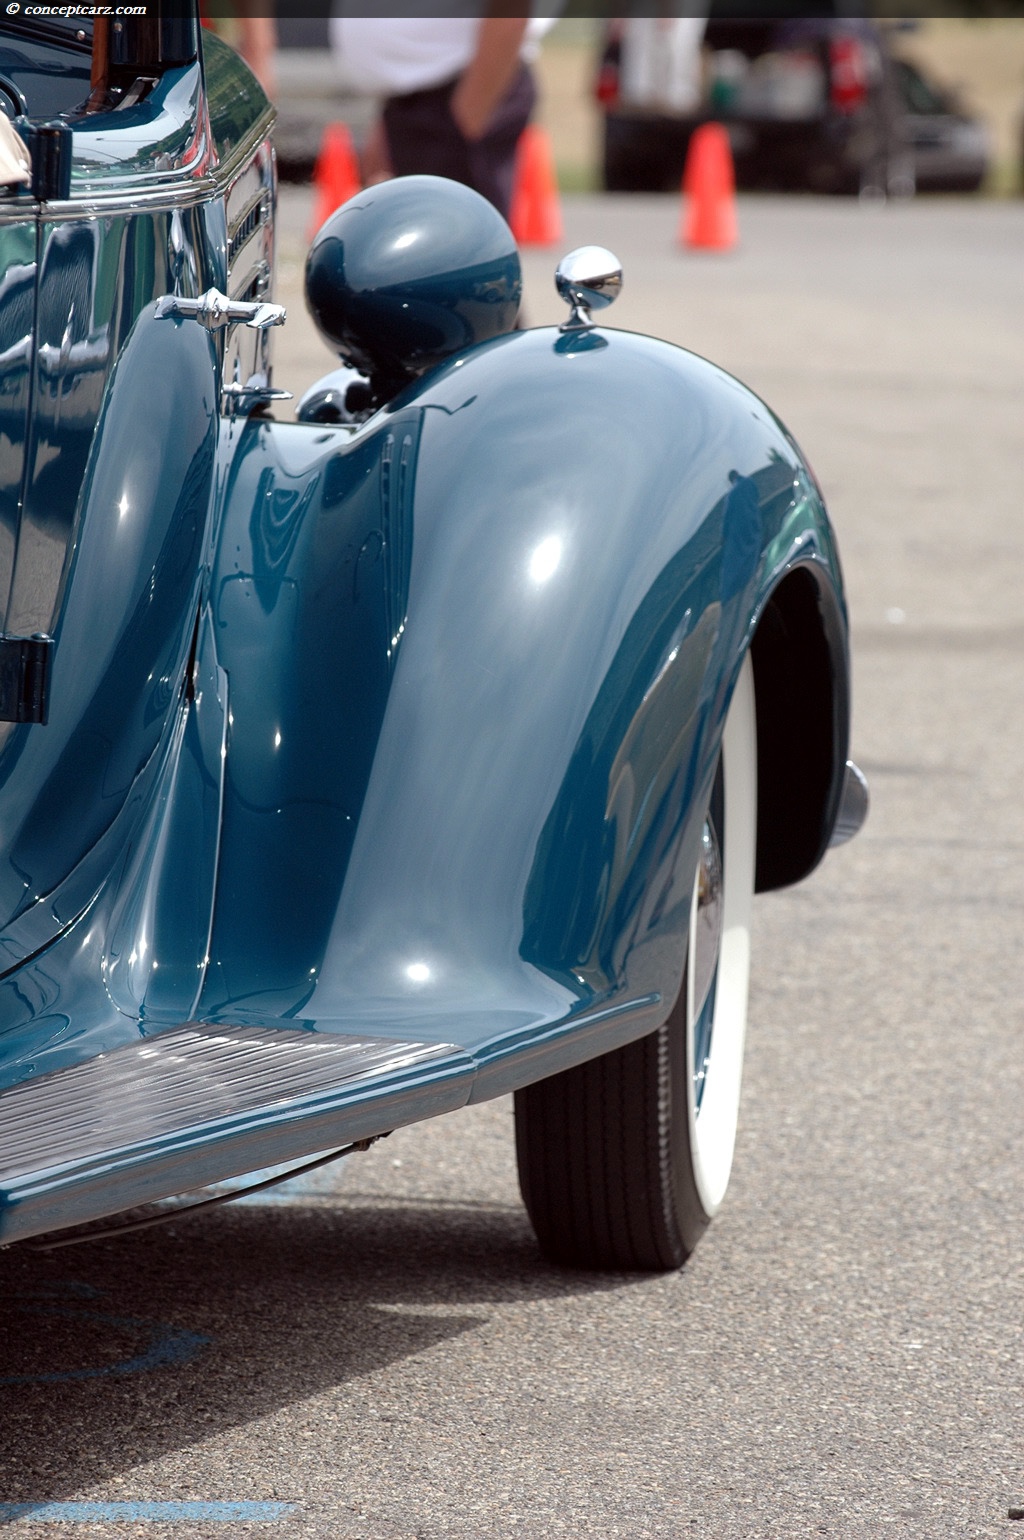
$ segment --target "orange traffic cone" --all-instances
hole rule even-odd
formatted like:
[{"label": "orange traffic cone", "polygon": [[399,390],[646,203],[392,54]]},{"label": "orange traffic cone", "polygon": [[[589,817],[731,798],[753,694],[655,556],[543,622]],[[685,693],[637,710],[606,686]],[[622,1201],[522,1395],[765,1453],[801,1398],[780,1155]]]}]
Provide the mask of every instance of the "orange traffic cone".
[{"label": "orange traffic cone", "polygon": [[328,125],[324,131],[313,177],[315,196],[313,217],[308,232],[308,239],[312,239],[321,226],[340,205],[362,189],[358,163],[348,128],[344,123],[336,122]]},{"label": "orange traffic cone", "polygon": [[520,136],[517,149],[512,200],[509,221],[514,237],[519,244],[550,245],[561,240],[563,231],[558,190],[550,141],[543,129],[529,124]]},{"label": "orange traffic cone", "polygon": [[738,238],[733,160],[727,131],[721,123],[702,124],[691,136],[682,182],[683,214],[680,230],[680,243],[689,247],[724,250],[734,247]]}]

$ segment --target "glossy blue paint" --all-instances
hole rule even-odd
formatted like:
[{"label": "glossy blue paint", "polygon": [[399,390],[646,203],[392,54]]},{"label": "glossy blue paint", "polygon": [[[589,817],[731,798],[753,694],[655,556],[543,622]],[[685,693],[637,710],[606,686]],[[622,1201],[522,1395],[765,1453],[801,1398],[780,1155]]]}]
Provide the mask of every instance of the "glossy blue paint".
[{"label": "glossy blue paint", "polygon": [[260,85],[236,52],[210,29],[200,29],[203,58],[203,82],[213,150],[217,161],[224,165],[247,155],[255,126],[268,129],[273,119],[272,109]]},{"label": "glossy blue paint", "polygon": [[732,689],[763,614],[804,573],[831,683],[826,797],[812,833],[824,849],[841,784],[847,715],[845,614],[834,542],[814,480],[785,429],[748,390],[710,364],[653,340],[604,330],[509,332],[518,302],[518,262],[503,222],[469,192],[415,179],[366,192],[327,223],[310,257],[310,301],[326,334],[392,398],[364,423],[337,428],[225,414],[221,385],[267,381],[267,339],[156,316],[155,299],[220,286],[237,297],[260,292],[273,248],[268,106],[238,62],[212,41],[205,60],[168,69],[141,106],[76,120],[72,195],[66,207],[0,199],[4,432],[13,450],[0,479],[0,556],[7,628],[48,629],[56,638],[49,725],[0,727],[0,1089],[39,1078],[189,1021],[380,1037],[448,1048],[435,1061],[277,1106],[269,1077],[264,1102],[83,1160],[73,1173],[13,1174],[0,1209],[5,1234],[62,1226],[504,1092],[637,1037],[661,1023],[678,990],[700,830]]},{"label": "glossy blue paint", "polygon": [[[102,404],[102,419],[79,477],[78,522],[75,538],[58,536],[51,544],[67,541],[67,553],[53,589],[55,647],[49,725],[43,730],[15,726],[0,754],[0,776],[5,812],[0,853],[0,938],[18,944],[10,927],[44,901],[65,924],[95,892],[107,871],[110,852],[91,860],[101,840],[131,802],[132,787],[159,747],[180,692],[199,590],[216,440],[212,413],[216,405],[210,339],[196,326],[182,332],[146,311],[131,329]],[[167,390],[180,406],[173,435],[166,432]],[[28,538],[23,523],[18,560]]]},{"label": "glossy blue paint", "polygon": [[384,383],[411,378],[470,345],[512,331],[519,309],[522,285],[518,250],[507,223],[490,204],[464,186],[434,176],[402,177],[364,189],[334,213],[315,236],[306,264],[306,293],[311,315],[330,346],[336,348],[343,360]]},{"label": "glossy blue paint", "polygon": [[[47,731],[0,723],[0,958],[13,964],[44,946],[85,909],[125,850],[151,794],[169,773],[180,786],[180,766],[160,771],[176,734],[195,760],[194,719],[185,733],[180,700],[211,536],[220,378],[225,348],[199,328],[153,317],[153,300],[168,292],[195,293],[237,277],[273,252],[260,225],[243,249],[229,252],[228,231],[267,187],[269,152],[259,141],[270,107],[235,54],[215,41],[209,96],[199,61],[166,69],[139,105],[74,118],[71,196],[66,204],[35,205],[23,195],[0,201],[0,338],[4,362],[2,431],[11,445],[0,476],[0,582],[6,633],[47,632],[57,639]],[[74,43],[33,42],[17,31],[0,43],[8,71],[21,82],[29,113],[47,108],[53,81],[77,91]],[[183,926],[209,934],[196,884],[209,897],[210,873],[186,881],[177,910]],[[195,180],[233,157],[240,163],[198,201]],[[260,343],[248,342],[246,378],[259,366]],[[173,21],[174,43],[189,31]],[[194,897],[200,909],[186,924]]]},{"label": "glossy blue paint", "polygon": [[4,628],[7,632],[7,610],[22,502],[35,334],[35,293],[37,269],[37,240],[35,220],[19,207],[8,209],[6,218],[0,217],[0,443],[0,604]]},{"label": "glossy blue paint", "polygon": [[[677,989],[697,834],[688,813],[705,796],[729,695],[759,602],[794,554],[828,572],[822,513],[794,448],[767,410],[736,382],[689,354],[615,332],[574,351],[559,333],[539,331],[497,341],[458,357],[358,430],[250,424],[234,462],[213,594],[218,660],[231,679],[231,725],[211,965],[196,1011],[207,1020],[350,1022],[457,1039],[486,1065],[597,1012],[625,1036],[641,1031]],[[575,425],[570,446],[560,428],[567,415]]]},{"label": "glossy blue paint", "polygon": [[73,119],[74,148],[72,193],[97,193],[105,187],[124,185],[125,176],[135,177],[152,189],[187,169],[194,173],[208,166],[210,151],[202,109],[203,76],[198,62],[162,72],[153,90],[136,106]]},{"label": "glossy blue paint", "polygon": [[[569,350],[557,331],[504,337],[453,359],[356,430],[255,421],[223,432],[224,509],[198,642],[195,697],[171,706],[138,837],[62,945],[0,985],[9,1078],[42,1072],[130,1040],[133,1019],[153,1030],[190,1018],[456,1041],[472,1059],[452,1063],[463,1090],[423,1092],[416,1112],[495,1094],[650,1030],[677,992],[699,825],[733,680],[763,597],[796,562],[832,581],[823,511],[793,446],[767,409],[722,372],[682,351],[615,332]],[[225,1128],[223,1149],[152,1157],[154,1176],[140,1171],[132,1201],[269,1160],[341,1135],[300,1131],[286,1151],[271,1107],[253,1141]],[[48,1219],[70,1224],[103,1202],[100,1175]],[[571,462],[557,425],[567,411],[576,423]],[[360,1132],[374,1130],[372,1109],[361,1109]]]},{"label": "glossy blue paint", "polygon": [[[148,799],[147,815],[136,836],[105,929],[104,984],[112,1002],[127,1015],[145,1021],[190,1019],[200,990],[208,952],[217,867],[227,733],[228,680],[216,663],[212,645],[200,646],[189,704],[177,713],[158,792]],[[204,610],[196,639],[205,638],[211,621]]]}]

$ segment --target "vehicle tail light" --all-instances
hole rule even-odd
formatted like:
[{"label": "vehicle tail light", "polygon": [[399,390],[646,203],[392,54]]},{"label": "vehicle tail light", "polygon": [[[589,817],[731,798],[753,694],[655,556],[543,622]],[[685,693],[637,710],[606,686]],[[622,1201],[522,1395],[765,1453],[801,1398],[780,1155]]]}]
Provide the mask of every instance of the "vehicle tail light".
[{"label": "vehicle tail light", "polygon": [[856,38],[838,38],[831,41],[829,49],[830,75],[830,101],[834,109],[843,113],[852,113],[864,104],[868,91],[868,63],[864,48]]},{"label": "vehicle tail light", "polygon": [[601,65],[595,83],[594,91],[597,102],[606,108],[617,104],[619,96],[619,69],[617,63],[606,60]]}]

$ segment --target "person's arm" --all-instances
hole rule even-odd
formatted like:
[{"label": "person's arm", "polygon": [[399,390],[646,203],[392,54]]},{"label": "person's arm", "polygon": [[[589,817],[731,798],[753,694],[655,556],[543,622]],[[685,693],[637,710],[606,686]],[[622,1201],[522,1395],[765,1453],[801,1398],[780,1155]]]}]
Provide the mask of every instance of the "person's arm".
[{"label": "person's arm", "polygon": [[276,92],[276,48],[277,40],[276,23],[273,16],[254,14],[255,6],[247,0],[238,5],[240,28],[239,51],[259,81],[267,95],[272,98]]},{"label": "person's arm", "polygon": [[491,15],[482,20],[475,53],[459,80],[451,97],[450,109],[456,125],[467,140],[477,140],[483,135],[492,116],[515,76],[519,63],[521,47],[529,19]]}]

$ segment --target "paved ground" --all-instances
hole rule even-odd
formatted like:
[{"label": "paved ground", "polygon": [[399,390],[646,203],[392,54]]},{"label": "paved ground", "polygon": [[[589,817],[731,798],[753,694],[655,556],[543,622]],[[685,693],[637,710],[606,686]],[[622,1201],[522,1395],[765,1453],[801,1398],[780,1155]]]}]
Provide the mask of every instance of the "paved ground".
[{"label": "paved ground", "polygon": [[[0,1499],[219,1500],[296,1504],[288,1517],[186,1523],[190,1537],[258,1535],[334,1540],[491,1540],[605,1537],[1013,1537],[1008,1507],[1024,1503],[1024,1118],[1021,982],[1024,523],[1020,487],[1024,445],[1024,206],[946,203],[877,210],[805,200],[742,203],[742,247],[725,258],[678,252],[672,201],[583,201],[566,208],[567,245],[595,239],[621,251],[627,279],[615,322],[662,333],[715,357],[767,395],[805,445],[830,498],[847,567],[854,618],[857,751],[876,798],[868,829],[800,889],[758,901],[750,1050],[736,1171],[727,1204],[684,1273],[667,1278],[575,1277],[539,1263],[517,1198],[505,1102],[397,1135],[334,1176],[173,1229],[44,1257],[1,1256],[0,1423],[6,1460]],[[16,1521],[11,1537],[181,1534],[137,1508],[128,1528]],[[329,359],[302,330],[297,309],[286,331],[277,381],[302,387]],[[531,318],[558,317],[547,253],[526,261]],[[297,235],[285,239],[282,274],[293,301],[300,263]],[[285,223],[301,230],[303,210],[289,200]]]}]

